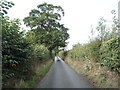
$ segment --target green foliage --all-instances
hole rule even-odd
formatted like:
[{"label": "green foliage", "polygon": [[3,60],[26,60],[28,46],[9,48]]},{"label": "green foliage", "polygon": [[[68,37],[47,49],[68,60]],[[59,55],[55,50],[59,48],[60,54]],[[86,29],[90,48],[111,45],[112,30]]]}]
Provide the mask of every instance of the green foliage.
[{"label": "green foliage", "polygon": [[73,58],[77,60],[85,60],[92,59],[97,62],[99,61],[99,52],[100,46],[101,44],[99,40],[95,40],[90,43],[86,44],[83,45],[79,44],[74,45],[72,50],[70,50],[69,55],[69,57],[70,55],[72,59]]},{"label": "green foliage", "polygon": [[[42,10],[40,11],[36,10],[32,10],[30,13],[30,17],[24,19],[25,23],[32,28],[31,30],[26,33],[24,31],[20,31],[21,29],[20,25],[20,20],[18,19],[10,20],[10,18],[6,16],[5,18],[4,14],[7,14],[7,11],[4,9],[3,12],[0,12],[3,16],[2,23],[2,46],[3,44],[2,53],[2,65],[3,87],[11,87],[15,85],[16,80],[25,80],[32,77],[31,76],[35,73],[34,72],[32,69],[32,64],[33,60],[35,62],[42,60],[46,60],[50,57],[49,50],[51,53],[54,48],[56,54],[59,51],[58,48],[65,47],[67,43],[64,41],[67,40],[69,36],[67,32],[68,29],[64,27],[64,25],[58,22],[64,14],[64,13],[63,9],[59,6],[54,6],[51,4],[47,4],[45,3],[41,5],[38,5],[38,8]],[[2,1],[0,2],[2,3],[1,5],[2,9],[5,8],[8,9],[14,5],[12,2]],[[11,79],[14,82],[10,83]],[[29,74],[29,78],[28,76]]]},{"label": "green foliage", "polygon": [[20,23],[19,19],[10,20],[9,17],[4,17],[2,20],[2,47],[3,45],[2,52],[2,66],[3,70],[2,68],[3,74],[3,84],[5,85],[7,79],[18,78],[24,78],[21,76],[23,76],[27,73],[29,73],[29,69],[30,69],[28,64],[27,64],[29,60],[28,61],[28,56],[27,52],[29,52],[29,44],[25,39],[23,36],[24,36],[24,33],[19,31],[20,29]]},{"label": "green foliage", "polygon": [[108,38],[109,33],[107,29],[107,25],[106,24],[107,22],[103,17],[99,19],[101,20],[98,22],[98,27],[97,25],[96,29],[98,32],[98,37],[96,38],[100,38],[98,39],[102,42],[107,40]]},{"label": "green foliage", "polygon": [[100,51],[101,51],[101,56],[100,54],[101,59],[101,63],[105,66],[106,66],[110,69],[114,71],[116,71],[120,73],[120,56],[119,58],[120,54],[120,45],[117,43],[120,43],[120,38],[113,38],[111,39],[106,42],[102,44]]},{"label": "green foliage", "polygon": [[29,58],[32,60],[41,60],[50,58],[49,52],[47,48],[43,45],[39,43],[36,43],[36,37],[35,33],[31,32],[33,31],[28,31],[26,34],[26,41],[29,42],[30,46],[29,53]]},{"label": "green foliage", "polygon": [[15,83],[15,88],[36,88],[36,87],[41,79],[42,79],[49,70],[52,64],[52,60],[49,60],[43,63],[41,63],[38,61],[36,62],[35,60],[35,63],[31,66],[33,67],[34,75],[32,75],[32,77],[30,79],[26,80],[21,79],[21,80]]},{"label": "green foliage", "polygon": [[[77,45],[74,45],[72,50],[70,50],[68,55],[72,58],[77,60],[81,59],[79,60],[84,60],[85,56],[85,54],[83,53],[81,53],[84,47],[84,46],[80,44],[75,44]],[[85,50],[85,49],[84,48],[84,50]]]},{"label": "green foliage", "polygon": [[58,54],[64,61],[67,56],[69,51],[65,50],[61,50]]},{"label": "green foliage", "polygon": [[2,16],[8,13],[7,10],[13,6],[15,5],[13,4],[15,3],[4,0],[1,0],[0,3],[0,16]]},{"label": "green foliage", "polygon": [[[49,58],[50,57],[48,49],[43,45],[39,44],[35,42],[35,34],[31,32],[27,32],[25,35],[24,31],[20,31],[20,20],[18,19],[10,20],[10,18],[6,16],[2,20],[2,46],[3,44],[2,53],[2,65],[3,87],[13,87],[10,85],[13,85],[14,87],[15,80],[21,79],[25,80],[32,77],[31,76],[33,75],[33,72],[31,68],[32,62],[32,61],[45,60]],[[12,80],[13,80],[12,84],[8,83]],[[29,74],[29,77],[28,76]]]},{"label": "green foliage", "polygon": [[86,49],[86,53],[88,56],[88,58],[94,60],[95,62],[99,62],[100,61],[99,56],[100,58],[99,53],[101,45],[101,41],[97,39],[93,41],[91,41],[88,45],[87,43]]},{"label": "green foliage", "polygon": [[[20,80],[24,80],[20,82],[20,86],[23,86],[25,80],[29,80],[35,73],[33,69],[33,62],[39,62],[44,61],[50,58],[50,54],[52,54],[52,50],[54,50],[55,54],[59,52],[59,48],[64,48],[67,44],[66,40],[69,38],[69,34],[67,33],[68,29],[69,28],[65,28],[64,25],[59,23],[59,22],[64,14],[64,13],[63,9],[59,6],[54,6],[51,4],[43,3],[45,4],[38,5],[38,9],[40,10],[33,10],[29,13],[29,17],[27,17],[23,20],[26,24],[26,25],[31,27],[31,31],[30,29],[26,34],[23,30],[21,32],[21,28],[20,26],[21,24],[19,19],[9,20],[11,19],[3,14],[7,14],[7,10],[4,9],[8,9],[14,5],[12,2],[2,1],[0,1],[0,8],[1,6],[3,11],[0,12],[2,15],[2,40],[3,49],[2,47],[2,65],[3,87],[14,87],[16,82]],[[42,75],[43,74],[45,69],[42,66],[41,69],[43,71]],[[27,85],[27,84],[25,86],[29,87]]]},{"label": "green foliage", "polygon": [[69,34],[67,33],[68,29],[69,28],[65,28],[64,25],[59,23],[59,20],[60,22],[62,16],[64,16],[64,10],[59,6],[55,6],[51,4],[44,3],[37,6],[38,9],[34,9],[30,12],[28,17],[24,18],[24,23],[31,28],[31,31],[35,33],[36,42],[42,44],[44,44],[46,48],[47,47],[51,54],[53,49],[54,51],[55,49],[55,52],[59,51],[58,49],[62,47],[65,47],[67,44],[66,40],[69,38]]},{"label": "green foliage", "polygon": [[69,51],[68,56],[74,59],[75,60],[81,60],[79,61],[83,60],[81,61],[87,60],[91,60],[96,61],[94,62],[101,64],[99,65],[105,66],[109,69],[113,71],[115,71],[119,73],[120,73],[120,56],[119,58],[120,54],[120,47],[119,42],[120,44],[120,38],[118,37],[114,38],[113,38],[105,42],[101,43],[101,41],[97,40],[92,41],[89,43],[83,45],[79,44],[74,45],[72,50]]},{"label": "green foliage", "polygon": [[33,52],[32,54],[33,56],[31,57],[35,60],[40,60],[49,59],[50,57],[48,49],[43,45],[36,44],[31,48],[33,48]]},{"label": "green foliage", "polygon": [[[112,14],[114,14],[113,18],[112,19],[112,24],[111,24],[112,26],[110,30],[108,32],[107,27],[108,27],[107,25],[107,21],[105,19],[101,18],[96,29],[97,33],[98,31],[98,36],[93,38],[93,35],[91,40],[90,38],[90,42],[82,45],[80,44],[78,44],[74,45],[72,50],[70,50],[68,55],[72,58],[76,60],[92,60],[96,62],[96,63],[102,65],[100,66],[105,66],[111,70],[120,73],[120,47],[119,42],[120,44],[120,39],[118,35],[118,20],[115,15],[116,14],[114,10],[113,9]],[[94,34],[92,28],[92,32],[91,30],[92,35]]]}]

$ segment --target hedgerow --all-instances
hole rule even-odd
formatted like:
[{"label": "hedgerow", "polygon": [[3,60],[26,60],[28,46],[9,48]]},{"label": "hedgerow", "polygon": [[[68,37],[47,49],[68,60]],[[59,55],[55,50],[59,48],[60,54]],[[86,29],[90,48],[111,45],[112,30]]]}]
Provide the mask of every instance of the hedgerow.
[{"label": "hedgerow", "polygon": [[[12,87],[14,86],[16,81],[21,79],[25,80],[26,79],[31,78],[31,76],[35,73],[32,70],[32,62],[36,62],[40,60],[45,60],[49,58],[49,52],[45,46],[40,44],[35,43],[34,39],[32,35],[31,36],[26,33],[23,30],[22,31],[20,26],[21,24],[19,19],[16,19],[12,20],[7,16],[2,19],[2,81],[3,87]],[[30,41],[31,38],[34,41]],[[12,83],[11,81],[12,79]]]},{"label": "hedgerow", "polygon": [[[87,60],[87,61],[91,60],[102,66],[106,67],[112,71],[114,71],[118,73],[120,73],[120,43],[119,45],[120,41],[120,37],[118,35],[118,29],[119,31],[118,25],[119,27],[118,21],[116,17],[114,12],[115,12],[113,9],[112,14],[114,14],[112,21],[113,21],[110,27],[108,25],[107,27],[107,20],[103,19],[105,18],[100,18],[100,22],[99,20],[98,25],[95,30],[96,30],[96,31],[98,35],[98,36],[93,37],[94,33],[93,32],[96,32],[92,30],[91,33],[92,31],[92,40],[90,37],[90,41],[88,43],[84,44],[75,44],[72,49],[68,51],[68,56],[74,59],[75,60],[80,60],[78,61],[84,60],[82,61]],[[108,28],[109,27],[109,31]]]},{"label": "hedgerow", "polygon": [[101,61],[102,64],[107,67],[111,70],[116,71],[120,73],[120,56],[119,58],[120,54],[120,43],[119,45],[120,41],[120,37],[116,38],[118,37],[114,38],[113,38],[103,43],[100,49],[100,53],[101,53],[100,57]]}]

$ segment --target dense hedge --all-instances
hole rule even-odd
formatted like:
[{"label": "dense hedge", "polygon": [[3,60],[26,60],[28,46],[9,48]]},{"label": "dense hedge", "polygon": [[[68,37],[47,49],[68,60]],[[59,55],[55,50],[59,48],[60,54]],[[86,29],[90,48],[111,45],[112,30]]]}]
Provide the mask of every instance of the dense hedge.
[{"label": "dense hedge", "polygon": [[[31,66],[32,66],[32,62],[35,62],[39,60],[45,60],[49,58],[49,52],[45,46],[40,44],[35,43],[34,41],[34,37],[28,33],[23,33],[25,32],[21,30],[20,25],[20,20],[18,19],[10,20],[10,18],[8,17],[4,17],[2,20],[2,81],[3,87],[12,87],[13,84],[13,87],[16,81],[14,80],[26,79],[31,78],[31,77],[33,73]],[[11,81],[12,79],[12,83]]]},{"label": "dense hedge", "polygon": [[100,57],[101,59],[101,63],[105,66],[109,67],[109,69],[119,72],[120,72],[120,43],[119,45],[120,41],[120,37],[116,38],[118,37],[114,38],[113,38],[103,43],[100,49],[100,53],[101,53]]},{"label": "dense hedge", "polygon": [[120,38],[116,38],[118,37],[114,38],[113,38],[107,41],[106,40],[103,44],[101,41],[97,40],[95,40],[89,43],[83,45],[79,44],[74,45],[73,49],[68,52],[68,56],[74,59],[75,60],[93,60],[97,63],[98,63],[103,66],[105,66],[111,70],[120,73],[120,56],[119,58],[120,54]]},{"label": "dense hedge", "polygon": [[28,58],[27,52],[29,52],[29,44],[25,39],[23,36],[23,32],[18,31],[20,30],[20,23],[18,19],[10,20],[9,17],[4,17],[2,20],[2,47],[3,45],[2,52],[2,66],[3,82],[3,86],[6,85],[7,81],[7,80],[15,78],[19,78],[18,79],[23,76],[24,76],[24,74],[29,72],[29,67],[26,63],[29,61]]},{"label": "dense hedge", "polygon": [[100,41],[96,39],[97,40],[90,42],[92,43],[82,44],[84,45],[78,44],[74,45],[72,50],[70,50],[68,55],[73,58],[77,60],[82,60],[91,59],[97,62],[99,61],[99,51],[101,44],[101,42]]},{"label": "dense hedge", "polygon": [[[68,52],[68,56],[74,59],[75,60],[91,60],[102,66],[106,67],[111,70],[120,73],[120,37],[118,35],[119,26],[118,19],[116,17],[115,10],[112,10],[113,17],[112,19],[112,23],[111,23],[107,20],[106,20],[102,17],[98,23],[98,25],[95,30],[92,27],[90,39],[88,43],[81,45],[83,44],[78,44],[74,45],[72,49]],[[95,34],[96,32],[97,36],[93,34]],[[110,25],[112,26],[109,26]]]}]

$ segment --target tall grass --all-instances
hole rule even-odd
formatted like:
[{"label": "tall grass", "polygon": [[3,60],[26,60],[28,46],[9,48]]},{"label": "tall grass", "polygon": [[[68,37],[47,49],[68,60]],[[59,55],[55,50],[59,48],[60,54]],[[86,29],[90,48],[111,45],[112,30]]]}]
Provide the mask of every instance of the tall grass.
[{"label": "tall grass", "polygon": [[[15,86],[13,87],[18,88],[35,88],[41,80],[49,70],[52,64],[52,60],[49,60],[45,62],[40,63],[42,62],[37,63],[33,63],[35,64],[32,66],[33,72],[34,70],[34,75],[30,78],[26,80],[21,79],[19,82],[15,83]],[[29,76],[28,75],[28,77],[29,77]]]}]

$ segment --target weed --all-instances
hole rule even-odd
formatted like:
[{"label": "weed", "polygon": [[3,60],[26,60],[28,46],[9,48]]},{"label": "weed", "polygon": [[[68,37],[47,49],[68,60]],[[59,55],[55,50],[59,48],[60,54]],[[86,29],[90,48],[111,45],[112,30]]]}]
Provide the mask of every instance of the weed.
[{"label": "weed", "polygon": [[43,78],[50,68],[50,67],[52,64],[52,60],[50,60],[44,63],[42,63],[38,64],[37,62],[37,66],[35,63],[35,67],[33,69],[35,74],[30,78],[26,80],[21,79],[20,81],[15,83],[15,88],[32,88],[36,87],[39,81]]},{"label": "weed", "polygon": [[[66,61],[66,63],[70,65],[74,70],[75,68],[75,71],[85,76],[86,76],[87,79],[97,87],[106,88],[118,88],[118,78],[119,78],[118,74],[112,71],[109,71],[108,69],[97,64],[91,60],[92,61],[87,62],[88,61],[78,61],[72,60],[72,59],[67,57],[65,61]],[[92,63],[90,64],[89,62],[90,62]]]}]

